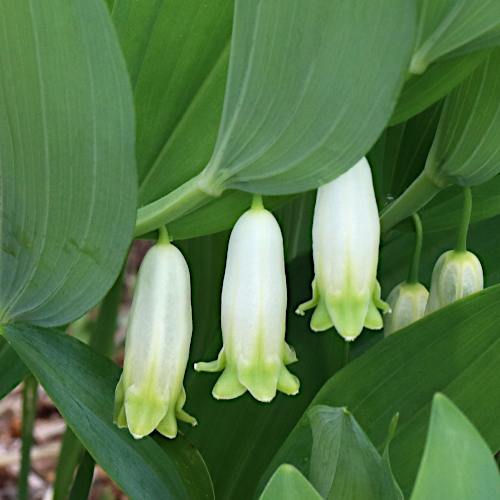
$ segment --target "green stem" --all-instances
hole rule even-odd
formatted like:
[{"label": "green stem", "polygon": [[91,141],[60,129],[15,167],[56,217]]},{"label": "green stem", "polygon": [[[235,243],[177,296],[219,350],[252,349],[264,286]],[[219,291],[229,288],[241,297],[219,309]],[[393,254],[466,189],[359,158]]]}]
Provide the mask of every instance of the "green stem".
[{"label": "green stem", "polygon": [[161,245],[165,245],[170,244],[170,239],[166,226],[161,226],[158,230],[159,236],[158,234],[158,239],[157,243]]},{"label": "green stem", "polygon": [[[93,349],[109,358],[113,357],[114,351],[114,338],[117,324],[117,320],[124,282],[123,270],[119,277],[102,302],[97,320],[91,331],[91,335],[89,344]],[[53,500],[66,500],[69,490],[73,481],[75,468],[81,460],[92,461],[92,471],[93,469],[93,460],[91,456],[85,458],[86,450],[70,428],[67,426],[63,439],[54,485]],[[80,464],[78,475],[82,467]]]},{"label": "green stem", "polygon": [[137,218],[133,236],[136,238],[167,224],[181,217],[210,202],[215,198],[200,188],[200,176],[198,175],[165,196],[137,210]]},{"label": "green stem", "polygon": [[472,195],[470,187],[466,186],[463,188],[464,200],[463,209],[461,222],[459,228],[459,232],[457,242],[455,249],[456,252],[467,252],[467,237],[468,229],[470,221],[472,208]]},{"label": "green stem", "polygon": [[414,252],[410,268],[408,277],[407,282],[413,284],[418,283],[419,265],[421,251],[422,247],[423,237],[423,232],[421,220],[417,213],[413,213],[412,216],[414,222],[415,228],[415,245]]},{"label": "green stem", "polygon": [[38,383],[34,375],[30,374],[24,379],[23,396],[22,427],[21,432],[22,443],[21,456],[21,464],[18,482],[18,496],[19,500],[29,500],[29,492],[28,479],[31,466],[30,453],[33,442],[33,430],[36,417],[37,403],[38,399],[37,395]]},{"label": "green stem", "polygon": [[251,209],[263,209],[264,207],[262,196],[257,194],[253,194],[252,197],[252,202]]},{"label": "green stem", "polygon": [[441,189],[423,171],[420,175],[409,187],[407,190],[392,203],[382,211],[380,219],[381,223],[382,231],[386,232],[398,223],[419,210],[433,198]]}]

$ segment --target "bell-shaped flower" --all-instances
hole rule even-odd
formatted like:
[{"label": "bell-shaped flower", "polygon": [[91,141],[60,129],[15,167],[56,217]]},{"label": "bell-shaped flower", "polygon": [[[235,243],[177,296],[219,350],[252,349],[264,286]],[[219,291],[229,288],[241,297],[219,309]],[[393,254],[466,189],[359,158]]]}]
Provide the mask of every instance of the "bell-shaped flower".
[{"label": "bell-shaped flower", "polygon": [[313,222],[313,253],[315,277],[312,284],[313,296],[311,300],[299,306],[296,312],[302,316],[306,310],[316,307],[311,320],[311,329],[315,331],[324,331],[334,326],[346,340],[354,340],[361,332],[364,326],[371,329],[382,329],[383,321],[378,309],[389,310],[387,304],[380,300],[380,287],[376,279],[380,234],[380,226],[370,167],[367,161],[364,157],[354,166],[334,180],[318,189]]},{"label": "bell-shaped flower", "polygon": [[426,313],[427,315],[455,301],[468,296],[483,289],[484,285],[483,271],[479,259],[472,253],[468,251],[464,251],[450,250],[441,255],[435,265],[432,276],[429,299],[427,304]]},{"label": "bell-shaped flower", "polygon": [[155,430],[169,438],[174,438],[177,434],[177,418],[195,425],[197,421],[182,409],[186,399],[183,380],[188,359],[192,332],[192,319],[189,269],[181,252],[169,242],[166,230],[161,230],[159,242],[148,251],[140,267],[126,337],[124,368],[115,392],[115,423],[120,427],[128,427],[134,438],[141,438]]},{"label": "bell-shaped flower", "polygon": [[419,283],[411,283],[406,281],[398,285],[392,290],[387,299],[389,305],[391,310],[384,313],[384,335],[385,337],[415,322],[424,316],[429,294],[425,286]]},{"label": "bell-shaped flower", "polygon": [[244,213],[234,226],[230,237],[221,300],[221,321],[223,345],[217,360],[208,363],[202,362],[195,364],[195,370],[213,372],[224,370],[213,389],[213,396],[218,399],[233,399],[248,391],[259,401],[270,402],[279,390],[291,396],[299,391],[299,380],[284,366],[297,360],[294,350],[285,342],[287,296],[283,243],[280,227],[272,214],[263,208],[261,197],[255,196],[251,209]]}]

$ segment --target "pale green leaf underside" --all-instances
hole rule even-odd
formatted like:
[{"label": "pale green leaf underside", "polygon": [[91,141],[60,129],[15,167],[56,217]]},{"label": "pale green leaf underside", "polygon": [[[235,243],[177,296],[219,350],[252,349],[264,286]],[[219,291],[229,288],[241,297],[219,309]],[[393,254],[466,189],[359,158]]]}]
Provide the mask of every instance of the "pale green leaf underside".
[{"label": "pale green leaf underside", "polygon": [[321,497],[303,475],[294,467],[287,464],[282,464],[277,470],[271,478],[259,500],[321,500]]},{"label": "pale green leaf underside", "polygon": [[305,2],[298,0],[280,0],[269,2],[260,0],[255,2],[236,1],[228,81],[221,124],[213,157],[205,172],[207,189],[231,187],[268,194],[285,194],[309,190],[331,180],[349,168],[365,154],[385,126],[393,109],[403,81],[412,46],[412,35],[414,28],[414,13],[411,3],[393,0],[350,2],[323,0]]},{"label": "pale green leaf underside", "polygon": [[0,14],[0,37],[2,44],[0,55],[0,138],[1,220],[0,321],[21,320],[40,325],[60,325],[79,317],[98,302],[115,281],[129,244],[135,218],[136,192],[134,151],[134,124],[132,98],[125,67],[106,7],[100,0],[52,0],[41,3],[30,0],[3,2]]},{"label": "pale green leaf underside", "polygon": [[412,495],[410,500],[440,500],[446,498],[457,500],[482,499],[500,499],[500,475],[491,451],[485,441],[464,414],[445,396],[438,393],[434,398],[432,406],[429,429],[423,456]]},{"label": "pale green leaf underside", "polygon": [[[395,477],[406,495],[411,491],[423,450],[432,396],[437,391],[445,392],[461,407],[484,437],[493,451],[500,449],[500,441],[496,426],[497,416],[500,410],[500,397],[496,388],[500,382],[500,367],[497,360],[500,355],[500,342],[498,334],[500,287],[495,286],[451,305],[427,317],[384,340],[354,361],[329,380],[317,395],[312,405],[347,406],[378,449],[384,444],[389,423],[396,412],[400,412],[399,424],[391,444],[391,464]],[[281,449],[268,469],[268,473],[285,460],[307,473],[307,454],[312,444],[312,432],[300,422]]]},{"label": "pale green leaf underside", "polygon": [[[497,31],[500,25],[500,3],[496,0],[420,0],[416,2],[418,13],[418,25],[414,56],[410,68],[413,73],[422,73],[430,63],[457,50],[464,52],[470,50],[477,50],[494,45],[497,41]],[[466,46],[473,45],[470,49]]]},{"label": "pale green leaf underside", "polygon": [[491,53],[481,65],[453,91],[446,98],[436,136],[426,166],[427,174],[440,185],[453,182],[463,185],[475,185],[486,181],[498,173],[500,169],[500,106],[500,48]]}]

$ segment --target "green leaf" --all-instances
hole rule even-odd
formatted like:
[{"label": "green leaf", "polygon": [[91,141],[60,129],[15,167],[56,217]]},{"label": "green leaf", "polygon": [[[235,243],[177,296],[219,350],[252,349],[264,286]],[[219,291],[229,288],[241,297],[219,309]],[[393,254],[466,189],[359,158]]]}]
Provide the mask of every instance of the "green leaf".
[{"label": "green leaf", "polygon": [[[136,145],[139,181],[138,206],[144,206],[168,194],[201,172],[210,160],[216,141],[222,110],[226,83],[233,12],[233,0],[213,0],[207,3],[196,0],[179,0],[138,2],[134,0],[116,0],[112,16],[128,66],[133,86],[137,125],[137,140]],[[250,195],[237,191],[231,191],[169,224],[169,232],[175,240],[208,234],[229,228],[250,205]]]},{"label": "green leaf", "polygon": [[[134,440],[126,429],[119,429],[113,423],[113,411],[114,391],[121,372],[117,365],[79,341],[56,330],[17,324],[2,325],[1,331],[43,386],[78,438],[94,458],[126,494],[132,498],[149,500],[166,499],[188,499],[189,495],[181,478],[192,481],[192,476],[184,477],[185,467],[177,472],[171,460],[151,437]],[[178,457],[179,463],[184,463],[184,457]],[[199,455],[192,454],[192,458],[199,459]]]},{"label": "green leaf", "polygon": [[112,17],[127,64],[133,87],[137,126],[136,154],[139,183],[139,206],[149,203],[172,191],[201,171],[208,163],[214,147],[221,115],[226,81],[233,12],[233,0],[213,0],[209,2],[196,0],[153,0],[142,2],[134,0],[115,0]]},{"label": "green leaf", "polygon": [[[442,391],[455,400],[481,433],[493,451],[500,449],[500,436],[497,417],[500,411],[500,397],[497,388],[500,383],[500,367],[497,361],[500,354],[500,343],[497,325],[500,320],[500,286],[495,286],[453,304],[428,316],[384,340],[336,374],[323,386],[311,405],[347,406],[377,448],[383,447],[387,428],[392,417],[396,412],[400,413],[399,423],[391,444],[391,463],[394,475],[406,496],[411,491],[423,449],[432,396],[437,391]],[[296,427],[271,463],[261,483],[260,489],[276,466],[285,461],[294,465],[307,476],[312,442],[312,432],[303,420]]]},{"label": "green leaf", "polygon": [[443,61],[439,61],[430,65],[428,69],[421,75],[413,75],[406,81],[398,100],[397,105],[391,117],[389,124],[394,125],[404,121],[421,112],[439,100],[447,94],[470,74],[488,55],[489,51],[485,50],[475,52]]},{"label": "green leaf", "polygon": [[184,434],[179,432],[176,440],[170,440],[155,432],[152,436],[154,440],[168,456],[181,476],[191,500],[205,499],[212,500],[215,498],[211,478],[205,463],[200,453]]},{"label": "green leaf", "polygon": [[273,475],[259,499],[262,500],[320,500],[321,497],[303,475],[294,467],[287,464],[282,464]]},{"label": "green leaf", "polygon": [[500,49],[491,52],[487,59],[466,79],[446,97],[435,139],[428,156],[424,171],[403,194],[382,212],[381,221],[384,232],[402,220],[419,210],[443,188],[452,184],[470,186],[480,184],[489,180],[500,172],[500,149],[497,144],[500,131]]},{"label": "green leaf", "polygon": [[1,209],[0,321],[22,321],[44,326],[61,325],[79,317],[97,303],[116,280],[129,245],[135,218],[136,196],[133,102],[125,66],[106,6],[101,0],[52,0],[43,2],[21,1],[3,3],[0,15],[0,36],[3,41],[0,56],[1,79],[0,94],[0,183]]},{"label": "green leaf", "polygon": [[425,169],[427,175],[440,187],[453,183],[463,185],[474,185],[486,182],[500,171],[500,149],[498,145],[498,138],[500,134],[500,49],[492,52],[484,62],[446,98],[436,136]]},{"label": "green leaf", "polygon": [[285,194],[309,190],[331,180],[348,169],[368,151],[389,120],[402,84],[412,47],[415,19],[412,3],[394,0],[346,2],[339,0],[314,0],[306,3],[300,0],[286,0],[246,2],[240,0],[236,2],[228,81],[221,124],[214,153],[200,180],[200,188],[216,194],[226,188],[236,188],[263,194]]},{"label": "green leaf", "polygon": [[29,370],[11,346],[6,344],[0,349],[0,400],[9,393],[29,374]]},{"label": "green leaf", "polygon": [[381,457],[352,415],[346,408],[334,408],[322,405],[318,405],[311,408],[307,413],[311,425],[313,440],[309,476],[310,481],[316,488],[323,498],[332,499],[342,498],[344,500],[404,500],[401,491],[394,480],[386,481],[386,477],[391,477],[391,472],[388,468],[389,462]]},{"label": "green leaf", "polygon": [[496,43],[495,36],[492,36],[492,30],[495,34],[500,24],[500,3],[496,0],[416,0],[419,21],[414,53],[410,67],[410,72],[418,74],[423,73],[430,63],[444,56],[452,54],[456,49],[468,50],[467,44],[473,43],[474,50],[490,46]]},{"label": "green leaf", "polygon": [[452,498],[456,500],[468,500],[474,498],[480,498],[489,499],[500,498],[500,476],[498,467],[487,444],[465,415],[445,396],[441,394],[436,394],[433,401],[429,428],[424,453],[411,499],[416,500],[440,500],[444,498]]}]

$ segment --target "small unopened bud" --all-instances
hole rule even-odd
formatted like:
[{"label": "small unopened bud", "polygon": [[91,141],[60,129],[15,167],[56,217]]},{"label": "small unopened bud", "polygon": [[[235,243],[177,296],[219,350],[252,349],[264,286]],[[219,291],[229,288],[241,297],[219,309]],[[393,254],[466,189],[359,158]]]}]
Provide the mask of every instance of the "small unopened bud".
[{"label": "small unopened bud", "polygon": [[403,282],[398,285],[392,290],[387,299],[388,303],[392,310],[384,313],[384,335],[385,337],[419,320],[424,316],[429,294],[428,290],[421,283],[415,283]]},{"label": "small unopened bud", "polygon": [[468,251],[461,251],[451,250],[444,253],[438,260],[434,268],[432,276],[429,299],[427,304],[426,313],[427,315],[455,301],[468,296],[483,289],[484,285],[483,271],[479,259],[472,253]]}]

